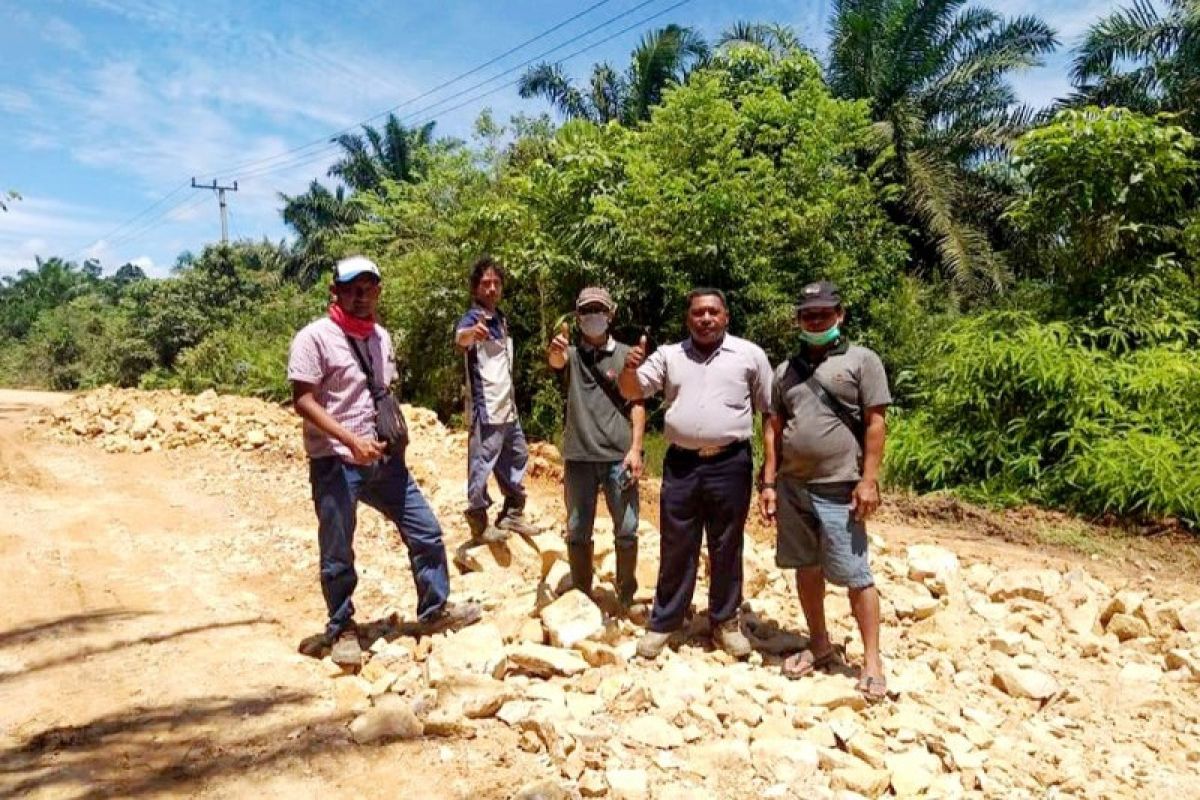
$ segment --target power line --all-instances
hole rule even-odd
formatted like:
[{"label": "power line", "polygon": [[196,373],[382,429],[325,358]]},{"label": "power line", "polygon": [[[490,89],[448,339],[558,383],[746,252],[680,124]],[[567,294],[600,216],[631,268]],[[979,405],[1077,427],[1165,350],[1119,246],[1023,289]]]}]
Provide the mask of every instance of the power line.
[{"label": "power line", "polygon": [[[599,0],[590,6],[553,26],[479,65],[392,107],[319,139],[272,156],[236,164],[222,171],[230,174],[242,171],[261,163],[285,157],[314,147],[327,145],[330,139],[341,134],[353,132],[360,127],[431,95],[485,69],[537,41],[557,31],[594,10],[612,1],[610,0]],[[648,0],[631,10],[635,10],[656,0]]]},{"label": "power line", "polygon": [[[280,158],[289,154],[309,149],[316,145],[328,145],[329,138],[353,130],[357,127],[426,97],[478,72],[535,42],[559,30],[612,0],[598,0],[586,8],[489,60],[390,109],[367,119],[349,128],[336,132],[330,136],[271,157],[236,164],[223,172],[229,173]],[[123,234],[118,236],[119,232],[136,223],[139,230],[146,230],[139,221],[178,193],[190,187],[190,183],[186,180],[136,214],[87,244],[80,247],[67,257],[73,257],[81,254],[94,245],[111,237],[125,238]],[[168,213],[183,204],[178,204],[165,212]],[[153,219],[160,219],[166,214],[158,214]]]},{"label": "power line", "polygon": [[[402,117],[410,127],[418,127],[434,119],[430,117],[418,123],[407,122],[447,102],[514,72],[522,69],[569,45],[658,0],[645,0],[639,4],[580,34],[523,62]],[[260,177],[312,163],[338,149],[338,145],[327,142],[321,150],[304,154],[278,164],[264,166],[248,172],[239,172],[239,181]],[[691,2],[691,0],[679,0],[675,3],[661,10],[559,59],[556,63],[563,63]],[[461,108],[483,98],[520,83],[519,77],[450,107],[441,109],[436,113],[444,114]]]}]

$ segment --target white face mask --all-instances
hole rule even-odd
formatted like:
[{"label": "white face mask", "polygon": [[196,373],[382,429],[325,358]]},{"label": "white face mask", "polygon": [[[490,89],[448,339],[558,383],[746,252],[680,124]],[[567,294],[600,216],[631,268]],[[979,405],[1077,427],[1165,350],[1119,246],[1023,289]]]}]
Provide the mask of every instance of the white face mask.
[{"label": "white face mask", "polygon": [[602,313],[580,314],[578,318],[580,328],[584,335],[591,338],[596,338],[602,335],[607,331],[608,325],[608,319],[606,314]]}]

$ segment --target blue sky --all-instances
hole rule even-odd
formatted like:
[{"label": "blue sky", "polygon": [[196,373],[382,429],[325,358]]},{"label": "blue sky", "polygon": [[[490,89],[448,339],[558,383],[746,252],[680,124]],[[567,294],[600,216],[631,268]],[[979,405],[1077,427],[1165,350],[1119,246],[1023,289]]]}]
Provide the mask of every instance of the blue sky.
[{"label": "blue sky", "polygon": [[[229,195],[232,237],[285,237],[277,192],[300,192],[313,177],[323,177],[335,151],[321,144],[331,134],[402,103],[498,55],[595,4],[596,0],[557,2],[458,0],[391,2],[384,0],[293,0],[284,3],[255,0],[0,0],[0,190],[17,189],[23,198],[0,215],[0,276],[34,264],[34,256],[98,257],[108,272],[131,260],[158,276],[166,273],[182,250],[196,250],[219,237],[218,207],[214,193],[188,188],[189,179],[239,181],[239,192]],[[458,98],[437,102],[623,14],[621,18],[548,56],[552,61],[645,20],[629,31],[566,62],[567,70],[582,75],[593,61],[607,59],[622,67],[643,31],[670,22],[692,25],[711,37],[736,19],[780,21],[794,26],[811,46],[822,49],[828,0],[694,0],[649,21],[679,0],[609,0],[570,24],[460,82],[398,110],[409,124],[436,118],[438,133],[466,137],[479,110],[488,106],[501,121],[516,112],[543,113],[544,103],[520,100],[511,86],[476,100],[477,96],[516,77],[515,71]],[[1022,100],[1040,105],[1066,92],[1068,49],[1093,19],[1120,4],[1103,0],[1002,0],[990,4],[1007,14],[1038,13],[1058,30],[1064,47],[1042,67],[1016,80]]]}]

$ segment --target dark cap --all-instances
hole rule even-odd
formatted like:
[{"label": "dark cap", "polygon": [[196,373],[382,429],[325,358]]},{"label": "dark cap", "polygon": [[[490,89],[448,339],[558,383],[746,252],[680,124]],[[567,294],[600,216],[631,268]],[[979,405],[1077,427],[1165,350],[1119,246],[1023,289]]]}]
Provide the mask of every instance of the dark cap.
[{"label": "dark cap", "polygon": [[842,303],[839,291],[834,283],[827,281],[819,281],[805,285],[801,290],[799,300],[797,304],[797,310],[840,307]]}]

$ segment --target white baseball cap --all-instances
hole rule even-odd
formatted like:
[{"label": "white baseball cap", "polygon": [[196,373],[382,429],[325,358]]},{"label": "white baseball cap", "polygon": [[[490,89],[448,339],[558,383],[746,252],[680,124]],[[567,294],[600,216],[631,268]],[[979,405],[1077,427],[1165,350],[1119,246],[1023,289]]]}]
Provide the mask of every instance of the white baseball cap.
[{"label": "white baseball cap", "polygon": [[376,264],[365,256],[351,256],[337,262],[334,269],[334,283],[348,283],[363,274],[370,274],[381,280],[381,274]]}]

